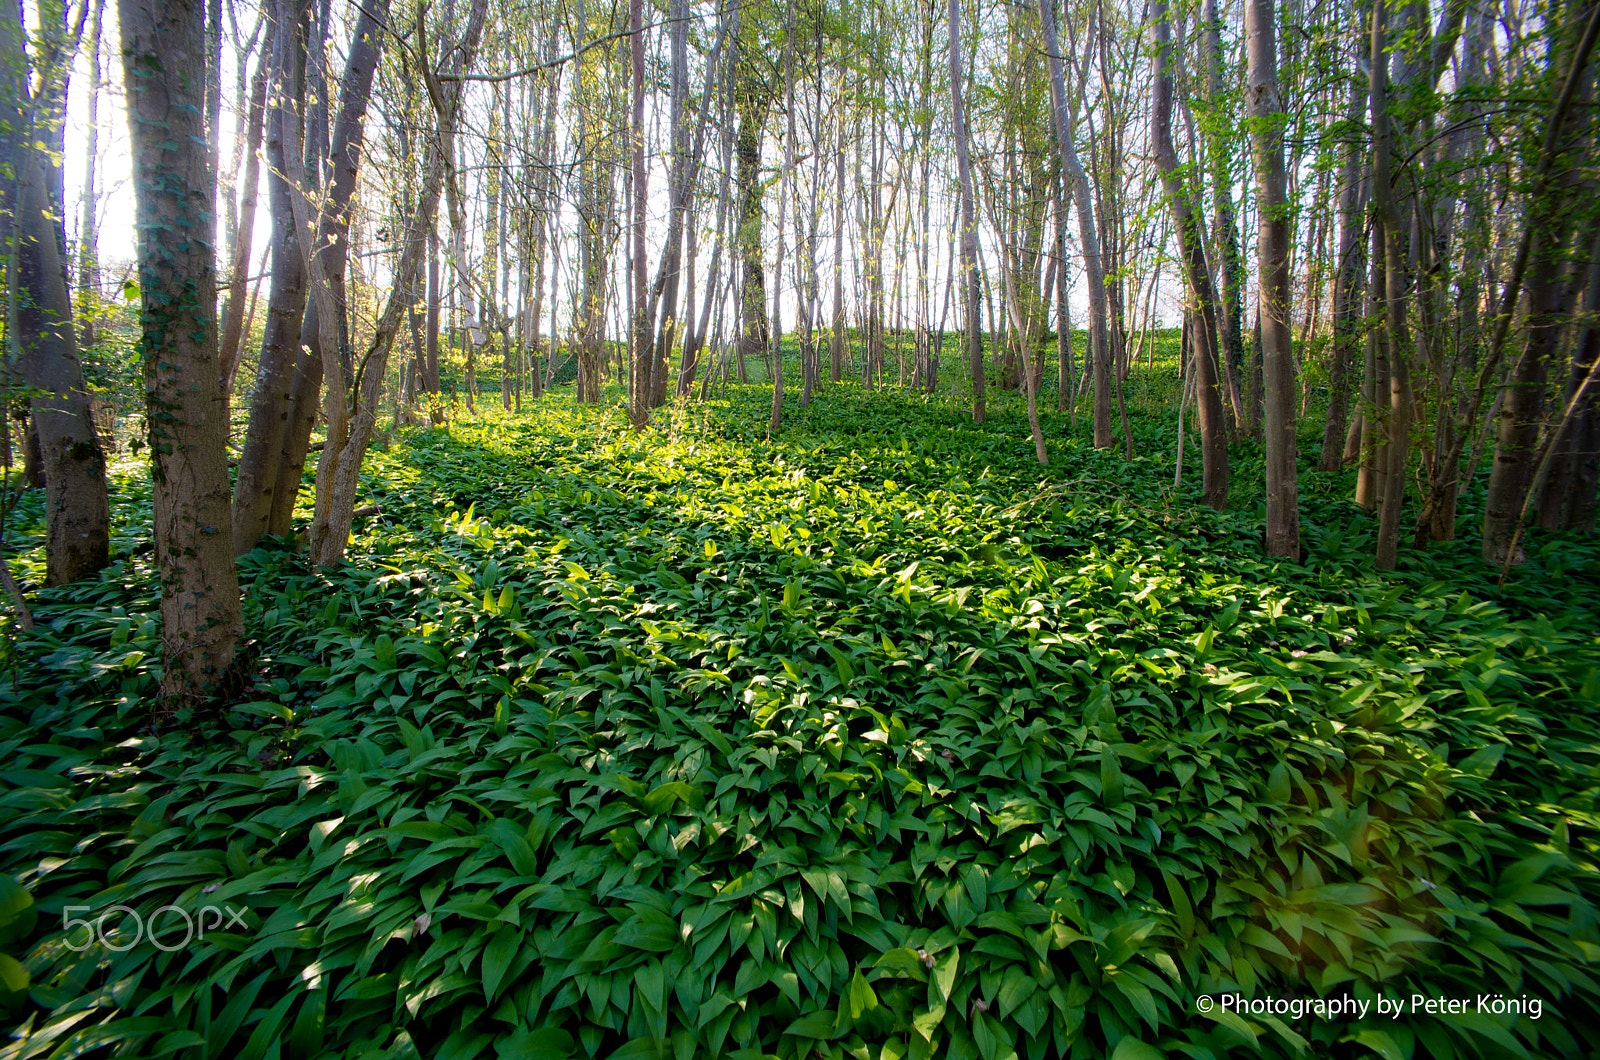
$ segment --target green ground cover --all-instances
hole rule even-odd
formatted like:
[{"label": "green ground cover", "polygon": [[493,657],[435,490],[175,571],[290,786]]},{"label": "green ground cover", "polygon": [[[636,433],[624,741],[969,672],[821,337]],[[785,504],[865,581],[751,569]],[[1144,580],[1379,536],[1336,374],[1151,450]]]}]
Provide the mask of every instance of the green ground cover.
[{"label": "green ground cover", "polygon": [[[1192,481],[1172,488],[1172,418],[1136,416],[1138,458],[1094,451],[1047,414],[1053,465],[1038,467],[1014,398],[976,428],[954,407],[844,386],[787,413],[781,439],[765,438],[767,393],[731,387],[729,402],[663,415],[657,429],[635,437],[614,410],[582,410],[552,396],[535,415],[404,433],[374,459],[349,566],[320,573],[286,547],[257,549],[242,566],[256,661],[248,690],[220,716],[148,727],[159,644],[137,469],[118,488],[120,561],[97,582],[37,595],[38,632],[9,631],[0,720],[0,953],[9,977],[1,1058],[99,1055],[209,1057],[744,1057],[1583,1056],[1600,1012],[1596,790],[1600,745],[1600,556],[1575,539],[1540,539],[1502,594],[1464,541],[1371,573],[1371,527],[1339,478],[1302,469],[1307,561],[1274,565],[1260,558],[1259,454],[1235,447],[1235,512],[1200,511]],[[1238,1013],[1230,998],[1401,1004],[1400,1014]],[[14,571],[36,575],[37,499],[13,516]],[[1471,1012],[1411,1011],[1412,997],[1467,1000]],[[203,937],[183,919],[227,910]]]}]

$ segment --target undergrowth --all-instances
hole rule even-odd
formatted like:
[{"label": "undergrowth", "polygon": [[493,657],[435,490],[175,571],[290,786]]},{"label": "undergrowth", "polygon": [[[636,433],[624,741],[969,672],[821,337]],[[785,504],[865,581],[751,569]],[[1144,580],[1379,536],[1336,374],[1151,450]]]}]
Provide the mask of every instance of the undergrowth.
[{"label": "undergrowth", "polygon": [[[1250,494],[1260,455],[1236,446],[1236,511],[1199,510],[1192,483],[1173,488],[1168,422],[1138,417],[1139,456],[1096,452],[1048,415],[1054,464],[1039,468],[1016,410],[977,428],[953,408],[841,387],[787,413],[781,439],[765,437],[765,393],[733,389],[731,403],[663,412],[652,432],[635,436],[617,412],[547,402],[534,416],[407,432],[374,458],[348,566],[315,572],[282,543],[252,552],[241,564],[256,668],[248,698],[161,732],[147,726],[160,646],[137,479],[122,482],[123,559],[95,582],[35,594],[36,633],[11,632],[0,732],[0,952],[32,981],[7,996],[5,1058],[96,1055],[210,1057],[738,1057],[1581,1056],[1600,1013],[1595,731],[1600,675],[1595,548],[1551,538],[1500,595],[1465,543],[1410,555],[1392,576],[1370,572],[1370,518],[1345,502],[1342,480],[1303,469],[1305,562],[1266,562]],[[1399,1014],[1239,1013],[1232,998],[1399,1006]],[[1413,1011],[1412,998],[1490,1000],[1466,1013]],[[24,509],[11,535],[39,532]]]}]

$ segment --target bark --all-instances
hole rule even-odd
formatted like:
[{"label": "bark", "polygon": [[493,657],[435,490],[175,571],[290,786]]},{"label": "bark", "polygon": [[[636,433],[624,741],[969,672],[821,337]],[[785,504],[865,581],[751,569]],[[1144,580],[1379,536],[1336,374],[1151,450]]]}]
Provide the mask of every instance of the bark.
[{"label": "bark", "polygon": [[1198,217],[1182,174],[1171,135],[1172,79],[1170,68],[1170,28],[1165,0],[1154,0],[1155,47],[1152,95],[1152,139],[1168,205],[1173,217],[1188,285],[1197,318],[1195,365],[1202,454],[1203,500],[1209,506],[1219,509],[1226,507],[1229,474],[1223,413],[1218,386],[1218,351],[1216,307],[1205,258]]},{"label": "bark", "polygon": [[[348,259],[350,214],[364,145],[365,118],[389,5],[388,0],[367,0],[355,28],[341,84],[338,114],[326,163],[331,182],[315,217],[314,249],[325,280],[312,279],[311,288],[315,295],[307,304],[301,330],[303,348],[297,361],[282,450],[283,454],[272,502],[268,532],[281,535],[291,533],[294,506],[300,489],[324,379],[339,375],[342,387],[350,384],[350,343],[345,276]],[[331,430],[339,414],[329,415],[323,415]]]},{"label": "bark", "polygon": [[772,90],[751,70],[741,74],[738,90],[738,126],[735,148],[737,166],[736,177],[739,196],[739,222],[735,244],[738,250],[742,281],[740,299],[743,329],[740,350],[741,361],[766,349],[769,338],[766,316],[766,288],[763,255],[764,198],[761,177],[761,152],[766,118],[772,99]]},{"label": "bark", "polygon": [[[1573,178],[1556,160],[1570,159],[1587,121],[1571,113],[1577,103],[1588,98],[1589,80],[1587,72],[1600,23],[1600,5],[1591,1],[1572,10],[1562,31],[1567,40],[1551,50],[1551,62],[1565,61],[1567,72],[1554,107],[1530,189],[1528,221],[1511,278],[1518,280],[1526,269],[1528,337],[1523,351],[1508,378],[1499,415],[1496,450],[1485,507],[1481,558],[1487,563],[1502,567],[1522,560],[1515,546],[1524,500],[1531,487],[1532,458],[1539,431],[1547,363],[1563,322],[1559,315],[1564,253],[1570,234],[1572,208],[1559,187]],[[1498,353],[1515,301],[1509,281],[1492,353]]]},{"label": "bark", "polygon": [[435,398],[435,405],[430,414],[430,421],[436,425],[442,422],[442,413],[437,404],[441,386],[440,381],[438,352],[439,346],[441,307],[441,280],[439,272],[439,251],[437,233],[430,229],[427,233],[426,317],[424,389]]},{"label": "bark", "polygon": [[[838,111],[835,162],[836,185],[833,216],[834,238],[834,269],[833,314],[830,329],[830,380],[835,383],[842,381],[846,321],[843,287],[843,263],[845,172],[845,125],[844,108],[841,103]],[[950,33],[955,34],[957,30],[952,28]]]},{"label": "bark", "polygon": [[1249,0],[1245,8],[1248,60],[1247,113],[1250,119],[1250,140],[1257,178],[1259,290],[1261,330],[1264,356],[1265,405],[1266,549],[1268,555],[1298,559],[1300,554],[1296,442],[1295,375],[1291,348],[1289,262],[1290,223],[1282,140],[1283,109],[1278,84],[1275,6],[1272,0]]},{"label": "bark", "polygon": [[214,182],[220,170],[220,136],[222,93],[221,80],[222,38],[222,0],[208,0],[205,9],[205,88],[204,92],[205,132],[208,150],[207,161]]},{"label": "bark", "polygon": [[[1395,194],[1392,168],[1393,122],[1388,112],[1390,47],[1387,29],[1387,0],[1377,0],[1373,16],[1370,93],[1373,128],[1373,201],[1377,235],[1381,238],[1384,282],[1383,288],[1389,376],[1386,458],[1379,500],[1379,527],[1375,564],[1378,570],[1390,570],[1396,566],[1400,523],[1406,490],[1412,413],[1411,338],[1407,318],[1408,266],[1403,215]],[[1396,83],[1398,93],[1407,90],[1405,82]]]},{"label": "bark", "polygon": [[584,68],[580,64],[578,109],[579,175],[579,250],[581,278],[580,302],[577,313],[580,324],[580,346],[578,356],[577,396],[582,403],[594,403],[600,400],[604,368],[604,318],[607,288],[606,236],[612,207],[611,167],[600,157],[601,135],[592,126],[596,103],[588,97],[596,90],[587,86]]},{"label": "bark", "polygon": [[80,312],[79,326],[82,346],[86,348],[96,344],[99,285],[98,240],[98,189],[99,101],[102,83],[101,54],[104,0],[93,0],[93,12],[87,50],[90,66],[90,78],[86,127],[85,173],[80,202],[81,219],[77,252],[77,281]]},{"label": "bark", "polygon": [[42,105],[57,89],[51,82],[56,75],[41,63],[39,94],[30,98],[30,58],[24,50],[24,32],[15,6],[0,10],[0,244],[9,250],[5,290],[7,351],[30,394],[29,407],[40,450],[35,467],[42,470],[46,492],[46,584],[57,585],[77,581],[102,569],[109,563],[109,516],[104,454],[93,424],[79,360],[71,300],[56,226],[50,221],[58,206],[51,199],[46,162],[36,144],[48,140],[52,108]]},{"label": "bark", "polygon": [[1216,248],[1215,259],[1219,302],[1218,337],[1230,404],[1237,423],[1247,423],[1240,385],[1243,351],[1242,339],[1244,268],[1233,198],[1231,107],[1223,96],[1221,73],[1222,60],[1221,19],[1214,0],[1202,0],[1200,19],[1205,26],[1202,53],[1207,111],[1206,133],[1215,216],[1212,234]]},{"label": "bark", "polygon": [[306,305],[306,277],[300,241],[304,235],[295,227],[283,133],[291,117],[299,124],[293,107],[302,98],[307,0],[291,0],[287,17],[279,15],[272,30],[272,78],[265,136],[268,171],[268,199],[272,223],[271,276],[263,338],[245,438],[235,485],[232,516],[233,546],[241,555],[255,548],[271,523],[274,491],[279,485],[296,359],[301,345],[301,325]]},{"label": "bark", "polygon": [[950,84],[961,210],[960,264],[962,281],[965,335],[973,392],[972,418],[976,424],[985,420],[985,371],[979,306],[980,296],[977,269],[977,240],[973,183],[969,158],[969,129],[963,95],[963,68],[960,33],[960,0],[949,0],[948,13]]},{"label": "bark", "polygon": [[[1319,463],[1323,471],[1337,471],[1345,462],[1349,393],[1349,371],[1355,361],[1359,347],[1359,307],[1363,270],[1361,230],[1364,224],[1364,186],[1360,167],[1362,147],[1353,137],[1344,147],[1340,173],[1338,213],[1338,259],[1335,266],[1332,315],[1333,332],[1329,388],[1330,400]],[[1360,79],[1351,77],[1346,116],[1352,127],[1359,119],[1365,95],[1365,86]]]},{"label": "bark", "polygon": [[[475,60],[485,18],[486,0],[474,0],[460,38],[444,48],[443,73],[458,76],[447,82],[425,67],[424,72],[436,117],[416,212],[409,220],[402,254],[396,265],[396,283],[375,328],[374,337],[361,360],[354,386],[354,399],[347,432],[337,437],[332,427],[318,467],[316,508],[310,534],[311,559],[319,566],[332,567],[342,562],[349,534],[361,467],[376,424],[378,402],[386,372],[388,353],[409,304],[408,292],[426,251],[426,229],[432,227],[445,177],[450,146],[459,123],[462,86],[459,76],[468,72]],[[348,401],[344,387],[331,385],[337,374],[329,371],[329,405]],[[419,18],[419,44],[427,56],[423,22]]]},{"label": "bark", "polygon": [[243,635],[242,608],[231,539],[226,442],[229,422],[219,374],[215,305],[214,220],[215,176],[205,148],[200,80],[180,75],[204,63],[203,19],[199,0],[120,0],[119,9],[137,208],[142,305],[140,318],[154,484],[153,502],[156,563],[160,578],[164,675],[160,691],[169,708],[193,704],[228,688],[237,669],[237,647]]},{"label": "bark", "polygon": [[1095,389],[1094,418],[1094,445],[1099,448],[1107,448],[1114,444],[1111,421],[1110,345],[1108,339],[1108,299],[1098,231],[1095,223],[1088,179],[1075,148],[1053,0],[1040,0],[1040,11],[1051,78],[1054,129],[1063,164],[1069,176],[1078,219],[1089,297],[1090,321],[1089,349]]},{"label": "bark", "polygon": [[[684,113],[687,100],[687,25],[689,17],[687,0],[671,0],[672,25],[670,30],[671,76],[670,124],[673,159],[670,179],[672,202],[668,233],[649,311],[653,314],[659,302],[661,314],[660,330],[656,340],[657,355],[653,366],[650,397],[652,406],[660,405],[665,398],[666,366],[679,332],[678,292],[682,258],[682,245],[688,223],[694,178],[690,175],[692,164],[688,156],[688,132]],[[705,95],[702,100],[697,138],[703,133],[715,67],[715,54],[708,65]],[[686,315],[692,317],[693,293],[691,282]]]},{"label": "bark", "polygon": [[1073,398],[1075,379],[1069,300],[1069,279],[1066,253],[1068,226],[1063,185],[1064,167],[1062,178],[1052,182],[1056,223],[1054,248],[1055,258],[1055,292],[1057,307],[1057,412],[1069,412],[1075,428],[1075,405]]},{"label": "bark", "polygon": [[785,253],[785,231],[789,180],[794,168],[795,129],[794,120],[794,0],[789,0],[785,52],[785,115],[787,123],[785,142],[784,178],[780,184],[780,202],[777,226],[779,242],[774,271],[772,325],[773,391],[768,435],[775,437],[780,430],[782,403],[784,390],[781,317],[779,301],[783,292],[782,278]]},{"label": "bark", "polygon": [[631,258],[634,300],[631,351],[632,377],[632,418],[635,429],[642,431],[648,422],[654,373],[652,324],[648,316],[646,213],[647,176],[644,151],[644,112],[645,108],[642,0],[630,0],[630,63],[632,83],[631,169],[633,218],[632,223],[633,247]]},{"label": "bark", "polygon": [[274,44],[273,22],[268,19],[262,55],[251,78],[244,139],[244,175],[237,234],[234,241],[229,291],[226,302],[219,356],[224,394],[230,397],[234,388],[244,336],[245,305],[259,188],[259,147],[263,137],[266,90]]}]

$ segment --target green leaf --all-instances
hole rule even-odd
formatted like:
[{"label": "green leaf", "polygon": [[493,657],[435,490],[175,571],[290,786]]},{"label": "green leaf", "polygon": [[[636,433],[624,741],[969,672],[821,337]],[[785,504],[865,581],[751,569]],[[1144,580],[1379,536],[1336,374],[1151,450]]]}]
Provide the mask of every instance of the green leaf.
[{"label": "green leaf", "polygon": [[1108,808],[1120,806],[1124,800],[1124,779],[1117,754],[1108,746],[1101,750],[1101,784],[1104,803]]},{"label": "green leaf", "polygon": [[873,970],[882,978],[909,978],[925,982],[925,968],[922,960],[913,949],[902,947],[887,951],[879,956],[873,966]]},{"label": "green leaf", "polygon": [[836,1026],[836,1015],[830,1011],[822,1010],[809,1013],[793,1021],[784,1029],[783,1033],[800,1037],[823,1040],[832,1039],[840,1033]]},{"label": "green leaf", "polygon": [[934,970],[934,981],[940,1000],[947,1003],[951,996],[959,964],[960,955],[958,949],[952,946],[938,957]]},{"label": "green leaf", "polygon": [[1210,1019],[1236,1034],[1242,1042],[1255,1046],[1259,1044],[1257,1034],[1242,1017],[1235,1012],[1225,1009],[1219,1004],[1215,1004],[1209,1009],[1195,1009],[1203,1016]]},{"label": "green leaf", "polygon": [[33,898],[25,888],[8,874],[0,873],[0,923],[4,923],[17,917],[33,905]]},{"label": "green leaf", "polygon": [[1110,1060],[1165,1060],[1166,1054],[1159,1049],[1130,1036],[1124,1036],[1110,1055]]},{"label": "green leaf", "polygon": [[878,1007],[878,998],[858,967],[849,981],[847,994],[849,1011],[852,1019],[860,1019],[866,1012]]},{"label": "green leaf", "polygon": [[1344,1039],[1366,1046],[1385,1060],[1411,1060],[1386,1031],[1376,1028],[1364,1027],[1349,1035]]},{"label": "green leaf", "polygon": [[1172,905],[1172,909],[1182,936],[1187,938],[1194,936],[1195,920],[1193,908],[1187,889],[1171,872],[1162,866],[1161,871]]},{"label": "green leaf", "polygon": [[0,984],[7,990],[17,993],[27,990],[30,984],[30,976],[26,968],[11,956],[0,953]]},{"label": "green leaf", "polygon": [[1504,756],[1507,744],[1491,744],[1476,750],[1455,767],[1463,772],[1486,778],[1491,777]]},{"label": "green leaf", "polygon": [[483,951],[482,964],[482,984],[485,998],[492,1004],[497,997],[509,967],[519,952],[523,941],[522,931],[509,926],[505,926],[494,932]]},{"label": "green leaf", "polygon": [[561,1060],[572,1055],[576,1045],[574,1038],[565,1030],[554,1027],[531,1029],[520,1027],[508,1035],[499,1038],[495,1044],[497,1060]]}]

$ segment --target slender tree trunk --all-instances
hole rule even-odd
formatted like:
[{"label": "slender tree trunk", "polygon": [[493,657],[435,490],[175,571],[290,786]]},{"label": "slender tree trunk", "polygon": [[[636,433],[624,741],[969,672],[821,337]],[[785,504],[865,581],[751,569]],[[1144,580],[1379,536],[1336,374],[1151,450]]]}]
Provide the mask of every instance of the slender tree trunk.
[{"label": "slender tree trunk", "polygon": [[949,0],[948,14],[950,82],[958,175],[960,186],[961,232],[960,266],[962,275],[965,333],[973,392],[972,418],[976,424],[985,420],[985,367],[983,357],[983,341],[979,311],[980,297],[977,270],[977,238],[973,182],[969,158],[969,131],[963,96],[963,64],[961,52],[961,29],[960,0]]},{"label": "slender tree trunk", "polygon": [[[1384,256],[1384,293],[1389,362],[1389,400],[1387,460],[1380,503],[1380,521],[1375,566],[1382,571],[1395,568],[1401,519],[1407,481],[1412,407],[1411,342],[1406,313],[1408,265],[1402,214],[1394,192],[1392,169],[1393,127],[1388,111],[1388,72],[1390,52],[1387,30],[1387,0],[1379,0],[1374,6],[1370,90],[1373,121],[1373,162],[1374,208]],[[1405,83],[1396,86],[1404,92]]]},{"label": "slender tree trunk", "polygon": [[[542,395],[544,377],[539,365],[541,346],[541,314],[545,293],[546,259],[549,252],[549,235],[556,227],[556,210],[552,207],[553,191],[549,171],[554,162],[556,117],[560,75],[558,71],[546,73],[545,96],[537,152],[538,170],[532,183],[536,194],[533,211],[534,290],[531,311],[531,394],[535,399]],[[558,21],[552,19],[545,45],[546,62],[554,58],[558,42]],[[553,366],[555,320],[552,307],[550,326],[550,350],[544,362]],[[551,285],[554,289],[555,271],[552,263]]]},{"label": "slender tree trunk", "polygon": [[244,174],[237,233],[233,245],[229,292],[226,300],[219,357],[224,395],[231,398],[243,349],[245,305],[257,205],[259,181],[259,147],[263,137],[266,90],[275,40],[274,22],[268,19],[262,52],[251,80],[245,127]]},{"label": "slender tree trunk", "polygon": [[232,684],[243,625],[230,522],[226,445],[228,420],[217,359],[214,245],[215,172],[208,162],[204,136],[201,81],[180,76],[182,71],[203,68],[205,24],[199,0],[120,0],[119,10],[138,216],[142,346],[154,480],[153,503],[156,564],[160,576],[164,674],[160,692],[169,709],[198,703]]},{"label": "slender tree trunk", "polygon": [[46,105],[28,112],[32,74],[45,81],[32,103],[60,91],[49,68],[32,71],[16,7],[0,9],[0,246],[7,250],[5,331],[7,352],[27,390],[31,422],[39,447],[33,467],[42,471],[46,493],[46,584],[61,585],[92,575],[109,563],[109,512],[104,453],[94,426],[78,353],[71,298],[56,225],[58,203],[53,202],[43,154],[36,145],[53,137],[46,125],[56,117]]},{"label": "slender tree trunk", "polygon": [[[268,532],[280,535],[290,534],[295,503],[299,492],[325,376],[330,390],[342,391],[353,383],[345,276],[349,252],[350,215],[364,144],[365,118],[389,6],[388,0],[368,0],[361,9],[341,82],[339,109],[326,164],[333,180],[316,216],[315,247],[326,280],[327,296],[309,299],[301,329],[303,350],[297,360],[278,476],[273,495]],[[324,420],[331,428],[338,415],[329,413],[324,402]],[[338,387],[329,373],[338,365]]]},{"label": "slender tree trunk", "polygon": [[631,263],[633,299],[631,415],[635,429],[642,431],[649,419],[652,381],[654,376],[653,353],[653,333],[649,313],[650,302],[647,281],[646,201],[647,181],[644,148],[644,112],[645,108],[642,0],[630,0],[630,60],[632,87],[631,161],[633,222]]},{"label": "slender tree trunk", "polygon": [[[742,280],[741,309],[743,332],[739,352],[741,366],[749,356],[765,351],[768,341],[768,330],[766,321],[765,272],[763,261],[763,192],[760,171],[764,126],[770,103],[770,88],[755,83],[755,73],[742,74],[739,86],[736,177],[739,191],[739,227],[735,245],[739,250]],[[745,370],[741,369],[741,382],[746,380]]]},{"label": "slender tree trunk", "polygon": [[[1364,186],[1360,165],[1362,146],[1353,139],[1344,146],[1340,172],[1338,212],[1338,258],[1335,266],[1332,315],[1333,333],[1329,387],[1330,401],[1319,464],[1323,471],[1337,471],[1345,462],[1349,393],[1349,373],[1359,349],[1359,302],[1363,269],[1361,232],[1364,225]],[[1359,78],[1351,77],[1346,117],[1352,126],[1358,121],[1365,99],[1365,85]]]},{"label": "slender tree trunk", "polygon": [[1280,119],[1284,112],[1278,88],[1275,4],[1270,0],[1248,0],[1245,11],[1248,45],[1247,114],[1251,120],[1250,139],[1257,177],[1259,298],[1264,355],[1266,480],[1266,554],[1297,559],[1300,553],[1297,478],[1295,376],[1291,350],[1289,262],[1290,223]]},{"label": "slender tree trunk", "polygon": [[1233,198],[1234,176],[1232,170],[1233,107],[1223,92],[1221,73],[1223,54],[1221,35],[1222,21],[1214,0],[1202,0],[1200,18],[1205,27],[1202,51],[1207,115],[1205,129],[1210,165],[1211,187],[1215,210],[1213,233],[1219,303],[1218,326],[1221,368],[1224,373],[1230,406],[1236,423],[1253,428],[1244,408],[1241,385],[1244,268]]},{"label": "slender tree trunk", "polygon": [[[694,181],[690,174],[686,117],[687,94],[687,26],[689,15],[687,0],[671,0],[672,21],[669,35],[671,58],[670,134],[673,158],[669,181],[672,204],[668,235],[653,294],[660,304],[661,319],[656,344],[657,353],[652,378],[651,405],[658,405],[665,399],[666,367],[679,333],[678,292],[682,260],[681,247],[688,221]],[[702,131],[714,75],[708,68],[705,99],[700,110]],[[688,316],[692,316],[693,290],[691,281],[688,293]],[[690,268],[694,264],[690,250]]]},{"label": "slender tree trunk", "polygon": [[[1544,404],[1548,364],[1565,323],[1565,258],[1574,239],[1571,194],[1580,178],[1579,171],[1551,165],[1555,158],[1571,159],[1578,152],[1590,121],[1587,115],[1568,117],[1575,101],[1587,102],[1592,92],[1589,64],[1600,20],[1600,5],[1589,0],[1568,12],[1551,49],[1551,64],[1560,63],[1568,70],[1546,134],[1544,153],[1529,194],[1527,232],[1520,257],[1526,264],[1526,343],[1507,380],[1497,428],[1496,450],[1485,505],[1482,556],[1485,562],[1501,567],[1523,561],[1516,544],[1528,492],[1536,487],[1533,470]],[[1506,315],[1513,303],[1508,299],[1501,312]]]},{"label": "slender tree trunk", "polygon": [[98,224],[99,99],[102,85],[101,54],[104,0],[91,0],[93,7],[90,36],[86,49],[90,64],[90,77],[86,126],[85,173],[80,202],[81,220],[77,256],[80,317],[79,326],[82,346],[86,348],[96,344],[99,289]]},{"label": "slender tree trunk", "polygon": [[1050,72],[1055,135],[1066,173],[1070,178],[1078,219],[1089,296],[1090,324],[1089,347],[1095,390],[1094,419],[1094,443],[1097,448],[1108,448],[1115,442],[1110,417],[1111,407],[1110,348],[1108,333],[1108,299],[1098,231],[1095,223],[1088,179],[1074,145],[1069,98],[1067,94],[1053,0],[1040,0],[1040,12]]},{"label": "slender tree trunk", "polygon": [[1197,217],[1178,161],[1171,134],[1172,80],[1170,69],[1170,28],[1165,0],[1154,0],[1155,51],[1152,96],[1152,138],[1168,204],[1173,216],[1197,318],[1197,354],[1195,358],[1198,408],[1202,441],[1203,495],[1205,504],[1218,509],[1226,507],[1229,471],[1221,401],[1218,389],[1218,354],[1216,310]]},{"label": "slender tree trunk", "polygon": [[[374,337],[361,361],[363,368],[354,381],[354,398],[347,424],[330,425],[329,436],[318,465],[316,502],[309,538],[311,560],[319,566],[332,567],[342,563],[350,529],[361,467],[376,423],[378,401],[386,372],[388,352],[406,312],[409,291],[426,249],[425,230],[432,227],[448,166],[447,161],[459,119],[463,81],[441,81],[433,70],[423,67],[436,117],[416,213],[408,221],[403,251],[396,267],[396,283],[376,325]],[[445,73],[459,76],[469,71],[475,59],[485,17],[486,0],[474,0],[460,37],[440,51],[451,59]],[[343,385],[333,385],[340,375],[331,363],[326,372],[329,384],[329,410],[350,400]]]},{"label": "slender tree trunk", "polygon": [[279,483],[285,436],[294,381],[294,368],[301,344],[301,324],[306,308],[306,281],[300,231],[295,227],[284,145],[284,130],[291,117],[299,125],[293,108],[303,97],[306,0],[291,0],[287,15],[274,14],[271,86],[265,136],[269,206],[272,220],[272,263],[266,319],[248,423],[235,486],[232,516],[232,545],[241,555],[253,549],[270,527],[274,491]]},{"label": "slender tree trunk", "polygon": [[[843,101],[841,99],[837,120],[837,134],[835,156],[836,185],[833,216],[834,238],[834,272],[833,315],[830,330],[830,380],[835,383],[842,381],[846,317],[844,303],[843,274],[845,172],[845,121]],[[953,28],[951,34],[958,32]]]}]

